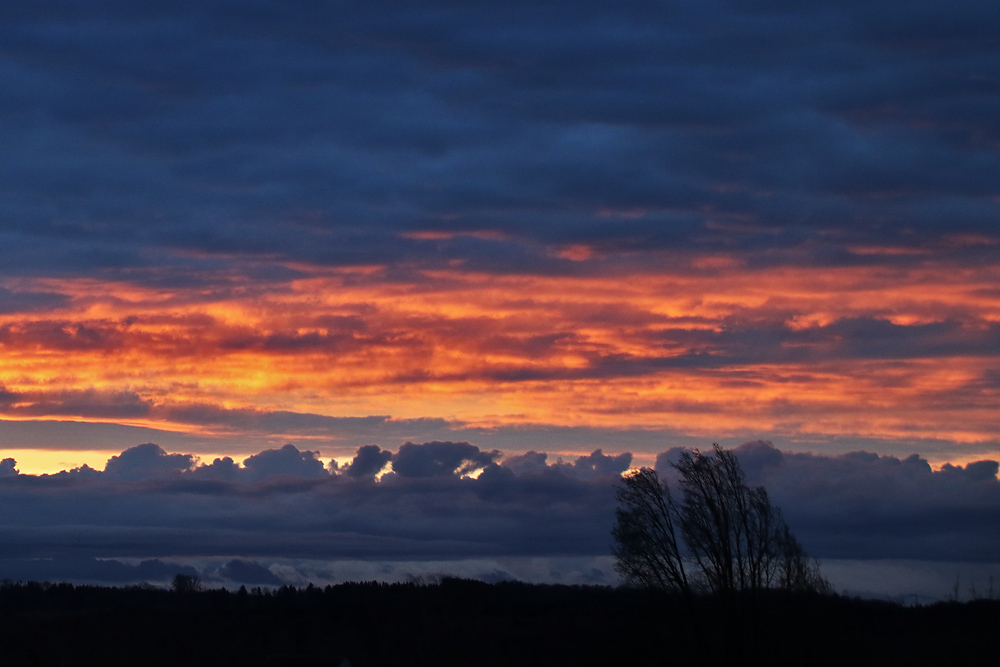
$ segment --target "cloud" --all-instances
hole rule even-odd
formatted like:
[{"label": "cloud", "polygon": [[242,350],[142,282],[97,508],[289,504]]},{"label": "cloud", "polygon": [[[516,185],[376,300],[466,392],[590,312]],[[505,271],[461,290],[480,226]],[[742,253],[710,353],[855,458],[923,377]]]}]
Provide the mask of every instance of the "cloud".
[{"label": "cloud", "polygon": [[244,584],[271,586],[281,586],[284,582],[265,567],[258,563],[234,559],[225,563],[218,571],[218,575],[233,582]]},{"label": "cloud", "polygon": [[389,462],[394,457],[390,450],[383,450],[377,445],[366,445],[358,448],[356,456],[346,468],[344,474],[351,478],[361,478],[370,479],[379,473]]},{"label": "cloud", "polygon": [[129,480],[136,480],[167,476],[190,470],[195,462],[195,456],[188,454],[168,454],[158,445],[153,442],[132,447],[124,451],[119,455],[111,457],[107,462],[104,469],[104,474],[112,477]]},{"label": "cloud", "polygon": [[[963,19],[975,12],[950,8],[945,12],[880,2],[842,7],[834,21],[823,8],[684,8],[638,4],[591,7],[570,23],[557,8],[403,7],[378,15],[361,6],[339,8],[335,20],[290,6],[262,8],[223,25],[188,5],[176,4],[167,13],[130,12],[126,20],[95,22],[91,10],[62,6],[55,18],[39,15],[8,16],[2,35],[9,54],[0,81],[18,94],[3,104],[5,200],[15,214],[8,228],[20,241],[51,234],[46,254],[11,252],[14,270],[90,271],[103,266],[137,272],[166,266],[181,274],[211,255],[223,262],[231,253],[329,264],[465,260],[498,272],[527,264],[535,270],[568,271],[572,264],[534,250],[533,244],[574,242],[614,249],[681,247],[689,250],[715,243],[706,222],[741,222],[727,237],[738,247],[824,256],[824,227],[858,239],[886,240],[905,224],[939,235],[941,221],[921,223],[907,214],[940,203],[964,210],[948,227],[987,233],[997,128],[991,91],[992,54],[982,33],[993,12],[976,6],[977,26]],[[517,242],[440,243],[429,253],[426,244],[403,242],[394,231],[502,230]],[[593,218],[597,210],[646,211],[645,218],[623,226]],[[147,216],[159,224],[139,232],[130,222]],[[90,194],[80,207],[77,192]]]},{"label": "cloud", "polygon": [[13,291],[0,286],[0,313],[5,314],[43,312],[49,312],[69,304],[70,300],[66,295],[56,292]]},{"label": "cloud", "polygon": [[54,416],[74,416],[87,418],[122,419],[144,417],[150,413],[151,402],[128,390],[107,391],[90,388],[78,390],[34,391],[12,391],[0,388],[0,407],[5,413],[27,417]]},{"label": "cloud", "polygon": [[326,478],[328,474],[319,458],[319,452],[311,451],[300,451],[293,445],[287,444],[277,450],[267,450],[247,458],[242,462],[249,480],[260,480],[275,477]]},{"label": "cloud", "polygon": [[964,476],[968,481],[983,482],[988,482],[996,480],[1000,465],[997,461],[987,460],[968,463],[963,467],[957,466],[947,463],[942,466],[941,473],[948,475],[955,475]]},{"label": "cloud", "polygon": [[620,474],[628,469],[632,460],[632,454],[627,452],[615,455],[604,455],[601,449],[597,449],[588,456],[578,457],[572,464],[571,469],[574,475],[584,478],[602,478],[613,477]]},{"label": "cloud", "polygon": [[501,464],[506,469],[510,470],[517,475],[523,475],[540,474],[548,469],[547,458],[547,454],[543,452],[537,452],[532,450],[524,454],[505,457]]},{"label": "cloud", "polygon": [[50,582],[67,581],[78,583],[116,584],[121,585],[141,582],[165,585],[175,574],[184,574],[197,577],[197,570],[190,564],[150,559],[133,564],[110,558],[60,557],[51,559],[0,559],[0,568],[4,578],[16,581],[46,581]]},{"label": "cloud", "polygon": [[211,479],[227,481],[237,481],[241,479],[243,474],[243,469],[232,458],[228,457],[215,458],[210,464],[203,464],[194,469],[192,472],[200,477]]},{"label": "cloud", "polygon": [[392,458],[392,471],[399,476],[416,478],[429,477],[436,477],[468,474],[481,469],[499,457],[499,451],[485,452],[467,442],[434,441],[418,445],[411,442],[404,443]]},{"label": "cloud", "polygon": [[16,461],[12,458],[5,458],[0,461],[0,477],[9,477],[17,475],[19,471],[16,468]]}]

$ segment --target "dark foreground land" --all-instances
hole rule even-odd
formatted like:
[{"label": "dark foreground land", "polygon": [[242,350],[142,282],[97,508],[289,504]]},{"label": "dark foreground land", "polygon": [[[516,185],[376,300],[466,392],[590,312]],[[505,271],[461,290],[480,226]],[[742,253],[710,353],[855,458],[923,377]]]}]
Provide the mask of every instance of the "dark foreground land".
[{"label": "dark foreground land", "polygon": [[912,607],[832,596],[774,596],[741,605],[700,599],[694,612],[679,599],[639,591],[594,587],[541,586],[513,583],[492,584],[448,579],[434,585],[359,583],[324,588],[282,588],[270,592],[214,590],[180,592],[147,588],[113,588],[5,582],[0,588],[0,665],[340,665],[344,656],[353,667],[491,665],[685,665],[746,664],[796,665],[891,664],[985,664],[995,653],[1000,621],[1000,601],[991,600]]}]

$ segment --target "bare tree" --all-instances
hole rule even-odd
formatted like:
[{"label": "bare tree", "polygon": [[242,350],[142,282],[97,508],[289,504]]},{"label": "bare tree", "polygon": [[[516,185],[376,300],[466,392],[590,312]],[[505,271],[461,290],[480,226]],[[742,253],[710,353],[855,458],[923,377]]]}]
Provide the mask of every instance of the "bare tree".
[{"label": "bare tree", "polygon": [[679,472],[683,501],[674,501],[669,488],[652,469],[644,468],[624,476],[618,494],[619,505],[612,534],[615,541],[616,568],[628,584],[689,593],[694,585],[721,595],[778,587],[793,590],[829,591],[829,585],[822,577],[815,562],[808,558],[784,521],[778,508],[772,506],[765,488],[748,486],[743,471],[733,453],[714,444],[714,453],[686,452],[673,467]]},{"label": "bare tree", "polygon": [[778,557],[775,583],[777,587],[786,590],[814,591],[826,594],[831,593],[833,589],[829,581],[824,578],[820,571],[818,562],[814,559],[809,558],[798,541],[785,523],[781,521],[777,535],[778,545]]},{"label": "bare tree", "polygon": [[628,584],[690,594],[690,587],[678,539],[680,514],[667,485],[661,482],[655,470],[642,467],[624,476],[616,494],[619,506],[616,510],[616,522],[612,532],[615,543],[613,550],[616,560],[615,568]]},{"label": "bare tree", "polygon": [[189,594],[197,592],[201,590],[201,579],[196,576],[179,573],[174,576],[171,582],[171,586],[174,591],[180,594]]}]

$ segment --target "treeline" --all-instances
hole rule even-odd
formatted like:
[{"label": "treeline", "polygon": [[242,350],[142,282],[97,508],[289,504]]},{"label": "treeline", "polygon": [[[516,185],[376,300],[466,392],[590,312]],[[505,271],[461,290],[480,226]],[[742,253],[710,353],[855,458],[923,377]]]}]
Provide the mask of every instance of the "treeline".
[{"label": "treeline", "polygon": [[349,665],[354,667],[480,665],[624,665],[781,664],[817,665],[866,664],[968,664],[993,651],[1000,604],[995,599],[915,607],[829,595],[776,591],[754,599],[755,610],[731,624],[713,597],[699,597],[694,618],[678,595],[630,589],[481,582],[448,578],[432,583],[351,583],[324,587],[224,590],[168,590],[145,586],[124,588],[5,582],[0,586],[0,640],[6,665]]}]

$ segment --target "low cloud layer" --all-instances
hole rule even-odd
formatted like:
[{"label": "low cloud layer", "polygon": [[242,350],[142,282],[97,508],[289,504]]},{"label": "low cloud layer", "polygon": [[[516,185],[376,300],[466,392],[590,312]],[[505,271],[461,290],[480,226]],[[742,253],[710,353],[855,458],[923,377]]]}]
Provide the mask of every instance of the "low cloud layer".
[{"label": "low cloud layer", "polygon": [[[541,451],[506,457],[467,442],[403,443],[396,452],[362,446],[351,464],[325,469],[317,453],[288,445],[245,458],[241,464],[221,457],[209,463],[187,454],[171,454],[151,443],[133,447],[110,459],[103,471],[85,467],[48,475],[19,475],[14,459],[0,461],[0,499],[6,509],[0,528],[0,578],[36,572],[69,579],[86,570],[97,580],[116,581],[150,579],[161,560],[200,559],[215,562],[212,577],[244,583],[275,584],[281,575],[257,564],[281,559],[382,562],[514,558],[596,558],[609,556],[615,482],[632,461],[630,453],[610,455],[600,450],[571,460],[551,459]],[[858,452],[835,456],[783,452],[760,440],[735,449],[751,483],[764,485],[808,551],[821,559],[907,559],[997,563],[1000,519],[1000,486],[997,461],[982,461],[934,470],[920,457],[899,458]],[[661,453],[658,464],[667,479],[679,449]],[[110,559],[133,566],[96,565]],[[62,575],[55,564],[70,563]]]}]

